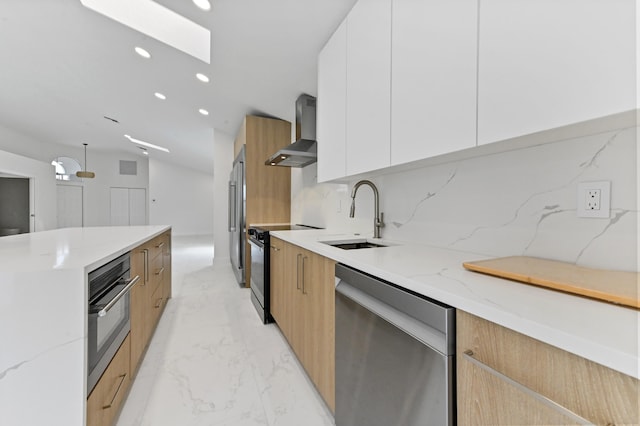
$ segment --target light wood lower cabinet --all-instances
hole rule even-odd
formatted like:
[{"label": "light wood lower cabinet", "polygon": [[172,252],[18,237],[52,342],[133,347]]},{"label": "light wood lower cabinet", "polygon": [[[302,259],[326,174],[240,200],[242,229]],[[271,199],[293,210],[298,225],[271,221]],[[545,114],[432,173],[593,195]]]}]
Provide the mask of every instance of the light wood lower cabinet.
[{"label": "light wood lower cabinet", "polygon": [[640,425],[640,382],[636,379],[495,324],[458,310],[457,315],[457,400],[459,425],[565,425],[582,424],[580,418],[597,425]]},{"label": "light wood lower cabinet", "polygon": [[[139,276],[139,282],[130,290],[130,333],[87,400],[87,426],[112,425],[123,403],[129,384],[136,373],[166,304],[171,295],[171,231],[168,231],[130,251],[131,265],[131,276]],[[119,391],[112,404],[102,403],[110,397],[113,384],[123,381]],[[126,361],[126,381],[121,380],[123,370]],[[107,404],[110,408],[102,409]]]},{"label": "light wood lower cabinet", "polygon": [[89,396],[87,402],[87,425],[94,426],[110,426],[119,412],[121,406],[131,383],[130,354],[130,336],[127,336],[99,381]]},{"label": "light wood lower cabinet", "polygon": [[335,302],[334,261],[278,239],[271,238],[271,308],[272,314],[312,381],[332,411],[335,409],[335,336],[334,328]]},{"label": "light wood lower cabinet", "polygon": [[150,340],[162,312],[168,300],[171,296],[171,232],[168,231],[131,251],[131,276],[140,275],[140,282],[131,290],[131,371],[136,372],[144,352]]}]

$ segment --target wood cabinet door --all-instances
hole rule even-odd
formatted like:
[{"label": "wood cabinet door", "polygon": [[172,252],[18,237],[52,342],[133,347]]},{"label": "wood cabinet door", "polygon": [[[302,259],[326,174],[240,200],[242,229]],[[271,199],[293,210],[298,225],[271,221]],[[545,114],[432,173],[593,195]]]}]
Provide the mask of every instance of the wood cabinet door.
[{"label": "wood cabinet door", "polygon": [[640,381],[608,368],[459,310],[457,314],[457,389],[458,423],[466,425],[515,425],[585,424],[580,422],[580,418],[594,424],[640,424]]},{"label": "wood cabinet door", "polygon": [[87,426],[111,426],[115,417],[119,412],[131,382],[130,357],[130,337],[127,336],[104,373],[87,399]]},{"label": "wood cabinet door", "polygon": [[269,249],[270,253],[270,296],[271,314],[281,329],[289,322],[286,317],[287,310],[286,301],[285,266],[284,249],[284,242],[277,238],[271,236]]},{"label": "wood cabinet door", "polygon": [[305,250],[303,254],[304,268],[303,294],[305,299],[305,335],[309,337],[306,343],[306,355],[305,366],[315,385],[331,410],[335,411],[335,284],[334,275],[335,261]]},{"label": "wood cabinet door", "polygon": [[477,54],[478,0],[393,0],[392,20],[391,105],[391,164],[396,165],[476,146]]},{"label": "wood cabinet door", "polygon": [[345,19],[329,40],[318,56],[318,90],[317,113],[318,164],[317,169],[318,183],[346,176],[346,83],[347,73],[346,69],[347,53],[347,24]]},{"label": "wood cabinet door", "polygon": [[485,144],[633,109],[637,107],[635,62],[636,56],[636,0],[600,1],[569,0],[553,1],[505,0],[483,0],[480,8],[478,96],[478,144]]},{"label": "wood cabinet door", "polygon": [[131,276],[139,276],[139,282],[131,289],[130,296],[130,321],[131,369],[134,373],[137,369],[148,340],[148,332],[146,324],[146,301],[148,296],[147,291],[148,286],[146,282],[146,269],[145,264],[147,255],[144,245],[135,249],[130,252],[131,264]]}]

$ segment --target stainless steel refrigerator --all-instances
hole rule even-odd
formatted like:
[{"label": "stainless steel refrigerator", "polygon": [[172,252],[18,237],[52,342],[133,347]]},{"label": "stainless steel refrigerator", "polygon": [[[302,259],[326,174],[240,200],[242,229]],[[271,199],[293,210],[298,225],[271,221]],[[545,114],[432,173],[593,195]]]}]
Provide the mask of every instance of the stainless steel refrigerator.
[{"label": "stainless steel refrigerator", "polygon": [[244,287],[245,281],[245,253],[246,231],[245,227],[246,197],[245,168],[245,151],[244,146],[233,163],[233,167],[230,177],[228,191],[228,227],[230,235],[230,258],[233,271],[240,286]]}]

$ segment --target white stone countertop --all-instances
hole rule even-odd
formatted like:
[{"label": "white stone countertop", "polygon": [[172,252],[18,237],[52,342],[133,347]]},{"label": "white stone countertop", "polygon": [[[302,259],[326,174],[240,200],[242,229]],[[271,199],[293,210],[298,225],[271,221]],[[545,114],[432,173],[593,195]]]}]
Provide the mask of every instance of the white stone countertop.
[{"label": "white stone countertop", "polygon": [[104,227],[70,228],[16,235],[0,238],[0,382],[0,425],[31,425],[40,424],[80,426],[85,424],[86,410],[87,273],[169,229],[169,226],[135,226],[131,227]]},{"label": "white stone countertop", "polygon": [[298,231],[274,231],[269,234],[291,243],[457,308],[636,378],[640,378],[640,311],[526,284],[468,271],[462,266],[462,262],[488,259],[483,255],[418,244],[387,240],[379,240],[394,245],[382,248],[345,250],[325,244],[320,241],[335,241],[361,238],[352,234],[331,233],[327,230],[302,230]]}]

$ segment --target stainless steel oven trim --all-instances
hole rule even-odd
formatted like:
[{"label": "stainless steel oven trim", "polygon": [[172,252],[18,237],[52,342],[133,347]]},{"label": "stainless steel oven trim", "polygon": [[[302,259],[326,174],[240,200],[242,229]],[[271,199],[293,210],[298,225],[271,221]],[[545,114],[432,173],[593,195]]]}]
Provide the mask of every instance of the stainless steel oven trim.
[{"label": "stainless steel oven trim", "polygon": [[103,305],[94,305],[90,306],[90,314],[96,314],[100,317],[105,316],[120,299],[128,293],[133,286],[137,283],[139,279],[138,274],[133,278],[125,281],[121,284],[117,285],[124,285],[124,288],[110,300],[110,301]]}]

